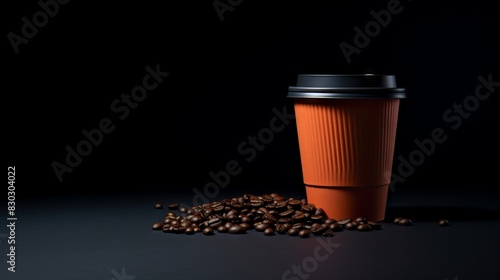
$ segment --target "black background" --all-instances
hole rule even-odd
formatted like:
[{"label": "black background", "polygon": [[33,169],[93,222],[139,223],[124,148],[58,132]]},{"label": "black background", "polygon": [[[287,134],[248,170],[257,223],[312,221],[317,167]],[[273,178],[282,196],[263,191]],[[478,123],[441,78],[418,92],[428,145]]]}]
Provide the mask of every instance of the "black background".
[{"label": "black background", "polygon": [[[210,180],[209,171],[220,172],[231,159],[240,162],[242,170],[213,200],[250,193],[278,192],[286,196],[304,196],[296,127],[293,121],[250,162],[236,148],[270,124],[274,109],[293,111],[287,92],[299,73],[372,73],[395,74],[399,86],[406,88],[407,99],[401,101],[393,169],[397,175],[400,155],[405,158],[417,148],[413,140],[429,138],[435,128],[444,128],[448,137],[404,182],[397,183],[389,198],[383,230],[370,232],[341,232],[331,239],[342,246],[317,267],[310,279],[498,279],[499,246],[498,137],[498,88],[454,131],[442,114],[474,93],[480,75],[500,82],[498,11],[489,1],[401,1],[403,10],[348,64],[338,45],[342,42],[353,44],[354,26],[363,27],[373,19],[369,11],[386,9],[388,1],[244,1],[220,20],[211,1],[138,1],[114,3],[72,1],[60,7],[59,12],[15,53],[7,37],[10,31],[20,35],[24,16],[30,19],[40,8],[36,0],[9,2],[2,10],[4,40],[3,105],[6,114],[3,135],[7,166],[16,166],[16,274],[7,271],[8,229],[3,224],[0,236],[2,260],[1,279],[116,279],[115,270],[145,279],[280,279],[284,272],[312,257],[322,237],[303,239],[287,236],[267,237],[253,230],[244,236],[217,234],[213,237],[166,234],[150,229],[153,222],[163,219],[164,211],[152,209],[155,201],[191,203],[194,187],[201,191]],[[65,164],[66,146],[74,148],[85,138],[81,131],[95,129],[103,118],[111,118],[116,128],[60,182],[50,164],[56,161]],[[112,102],[141,83],[148,65],[171,74],[122,121],[109,109]],[[395,215],[413,218],[414,227],[403,227],[389,223]],[[452,227],[438,227],[439,218],[450,219]],[[0,212],[4,224],[8,213],[4,207]]]},{"label": "black background", "polygon": [[[249,164],[237,150],[238,145],[267,126],[274,108],[292,110],[292,103],[286,98],[287,90],[299,73],[383,73],[396,75],[399,86],[407,88],[407,98],[401,102],[395,156],[407,156],[416,147],[413,140],[428,138],[435,127],[443,127],[449,138],[403,183],[397,184],[396,188],[487,188],[495,184],[498,165],[498,97],[495,91],[455,132],[443,120],[443,112],[473,93],[480,76],[498,72],[499,29],[495,22],[496,11],[488,1],[401,1],[403,9],[359,54],[352,55],[352,63],[347,63],[339,47],[342,41],[353,44],[354,26],[362,28],[372,19],[370,10],[386,9],[388,1],[244,1],[231,12],[226,12],[221,23],[211,1],[146,1],[112,4],[72,1],[60,7],[59,13],[15,54],[6,36],[4,40],[6,63],[4,97],[6,112],[4,136],[8,165],[16,165],[17,191],[22,197],[65,194],[89,194],[151,191],[188,192],[211,181],[208,172],[223,170],[228,161],[234,159],[242,164],[242,174],[231,178],[230,188],[234,191],[243,186],[251,186],[256,191],[290,189],[301,191],[303,187],[295,123],[291,123]],[[67,144],[74,148],[84,137],[80,131],[97,128],[99,121],[106,117],[112,118],[116,127],[72,172],[64,174],[64,182],[59,182],[51,166],[55,160],[64,164]],[[110,109],[111,102],[141,83],[147,64],[154,68],[158,63],[161,70],[172,73],[121,122]],[[20,34],[23,16],[30,18],[40,8],[35,1],[25,1],[16,6],[4,9],[5,31]],[[498,75],[493,74],[493,80],[500,80]]]}]

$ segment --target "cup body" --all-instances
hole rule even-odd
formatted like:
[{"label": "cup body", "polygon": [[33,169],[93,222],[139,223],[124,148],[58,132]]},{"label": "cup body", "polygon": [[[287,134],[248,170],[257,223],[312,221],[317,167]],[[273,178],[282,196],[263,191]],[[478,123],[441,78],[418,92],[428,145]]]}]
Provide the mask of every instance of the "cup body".
[{"label": "cup body", "polygon": [[[298,87],[303,92],[297,91],[292,92],[296,119],[302,170],[308,202],[324,209],[330,218],[338,219],[362,217],[376,221],[384,219],[393,160],[400,98],[405,97],[401,89],[396,89],[394,80],[389,88],[382,82],[380,87],[364,86],[363,82],[357,82],[343,76],[344,80],[348,79],[348,86],[338,81],[326,86],[323,82],[320,87],[313,85]],[[363,75],[355,76],[355,79],[362,80]],[[315,96],[313,91],[319,91],[320,94]],[[324,75],[324,79],[328,79],[330,75]]]}]

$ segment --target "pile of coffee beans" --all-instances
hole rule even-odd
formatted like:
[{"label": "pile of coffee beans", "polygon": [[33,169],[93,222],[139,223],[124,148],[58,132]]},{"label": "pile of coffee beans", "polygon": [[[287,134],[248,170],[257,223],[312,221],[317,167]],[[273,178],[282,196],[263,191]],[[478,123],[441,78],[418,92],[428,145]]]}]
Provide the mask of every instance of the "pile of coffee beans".
[{"label": "pile of coffee beans", "polygon": [[[243,234],[250,230],[254,230],[268,236],[272,236],[277,234],[295,236],[306,238],[312,235],[321,236],[335,236],[334,232],[349,230],[366,231],[379,230],[383,227],[379,222],[369,221],[362,217],[354,219],[350,218],[341,220],[329,219],[323,209],[309,203],[304,199],[286,198],[276,193],[260,195],[244,194],[243,196],[230,199],[226,199],[188,208],[182,207],[176,203],[167,204],[167,208],[171,210],[178,210],[179,214],[169,210],[162,222],[157,222],[152,225],[152,230],[161,230],[166,233],[182,233],[190,235],[201,232],[205,235],[213,235],[217,233]],[[164,207],[158,203],[153,207],[160,210]]]}]

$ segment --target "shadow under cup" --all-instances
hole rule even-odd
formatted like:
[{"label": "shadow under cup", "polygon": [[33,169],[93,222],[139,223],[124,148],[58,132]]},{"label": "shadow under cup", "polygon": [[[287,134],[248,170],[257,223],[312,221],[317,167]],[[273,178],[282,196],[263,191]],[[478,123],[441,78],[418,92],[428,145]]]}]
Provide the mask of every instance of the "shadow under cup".
[{"label": "shadow under cup", "polygon": [[404,89],[396,87],[395,77],[391,75],[379,75],[366,74],[362,75],[299,75],[296,86],[289,87],[288,97],[294,98],[294,104],[303,176],[308,202],[324,209],[328,217],[336,219],[363,217],[377,222],[384,219],[393,160],[399,104],[401,98],[405,98]]}]

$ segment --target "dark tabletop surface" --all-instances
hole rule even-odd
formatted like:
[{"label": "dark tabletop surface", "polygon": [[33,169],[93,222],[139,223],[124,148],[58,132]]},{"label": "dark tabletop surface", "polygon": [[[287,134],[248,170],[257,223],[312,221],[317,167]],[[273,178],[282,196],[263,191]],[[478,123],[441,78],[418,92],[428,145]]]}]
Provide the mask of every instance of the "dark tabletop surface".
[{"label": "dark tabletop surface", "polygon": [[[16,273],[8,272],[6,263],[7,243],[5,226],[0,233],[2,260],[1,279],[137,279],[386,279],[500,279],[500,272],[497,267],[500,260],[500,211],[498,203],[498,192],[487,191],[443,190],[430,193],[400,189],[389,195],[386,221],[397,215],[406,215],[413,219],[414,225],[409,227],[398,226],[388,222],[383,222],[383,230],[369,232],[343,231],[330,238],[322,237],[301,238],[277,235],[269,237],[253,230],[243,235],[216,234],[212,236],[167,234],[151,230],[151,223],[161,221],[167,210],[153,209],[154,202],[179,202],[189,204],[193,197],[189,192],[173,194],[168,191],[152,194],[121,195],[71,196],[20,200],[17,206],[16,237]],[[241,195],[247,191],[233,189],[233,193],[221,193],[217,199]],[[437,223],[438,217],[445,217],[451,221],[451,227],[440,227]],[[281,192],[283,196],[301,198],[301,194]]]}]

